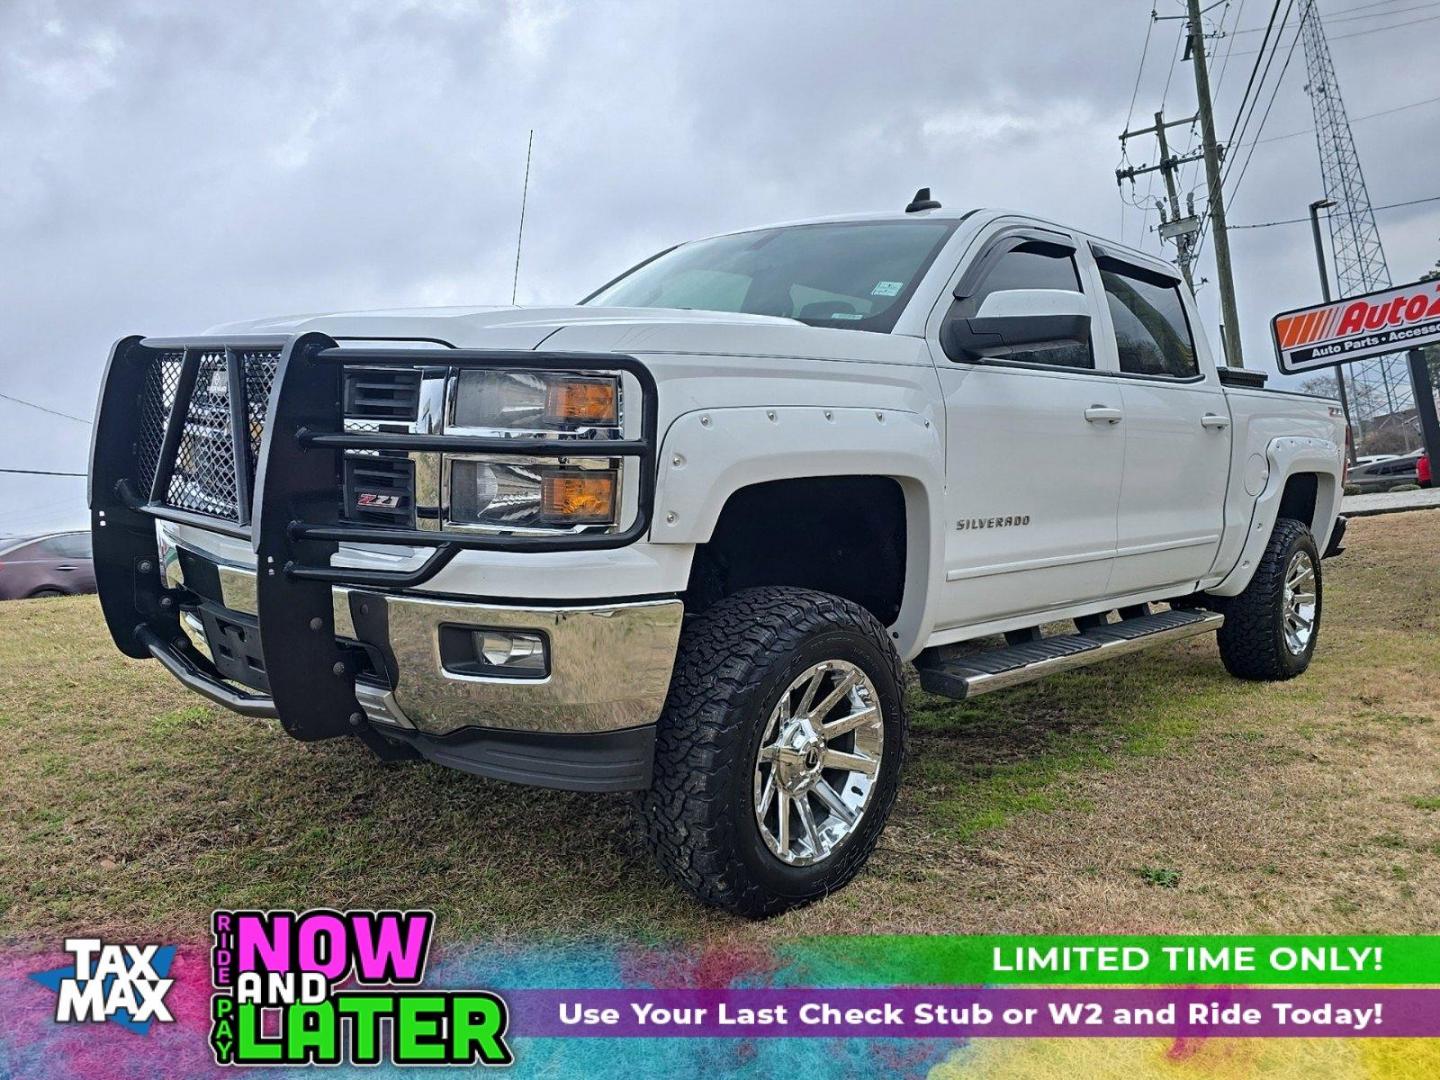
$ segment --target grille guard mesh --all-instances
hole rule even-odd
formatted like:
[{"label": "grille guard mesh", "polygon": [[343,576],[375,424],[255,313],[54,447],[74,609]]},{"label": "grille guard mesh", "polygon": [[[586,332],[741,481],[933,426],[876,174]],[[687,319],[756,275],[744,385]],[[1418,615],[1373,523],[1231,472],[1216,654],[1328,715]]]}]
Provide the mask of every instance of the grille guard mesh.
[{"label": "grille guard mesh", "polygon": [[[421,568],[404,572],[341,568],[311,564],[289,552],[282,568],[288,576],[360,585],[412,587],[432,578],[457,552],[467,549],[538,551],[620,547],[635,542],[648,531],[653,500],[657,412],[655,381],[646,366],[625,355],[464,350],[345,349],[321,334],[289,338],[133,339],[121,357],[138,389],[132,398],[113,403],[109,423],[123,428],[129,454],[105,472],[119,477],[110,483],[128,506],[147,514],[250,539],[258,552],[264,544],[256,532],[260,504],[271,494],[284,501],[285,491],[258,492],[256,476],[268,476],[271,487],[284,487],[292,471],[322,455],[333,462],[333,498],[317,500],[308,493],[310,513],[296,512],[277,525],[292,542],[391,544],[435,549]],[[440,451],[557,456],[574,455],[576,441],[400,434],[344,418],[337,382],[347,368],[459,369],[493,367],[622,372],[634,375],[642,391],[640,438],[593,444],[607,456],[639,458],[639,498],[633,522],[618,532],[545,535],[482,535],[369,524],[346,519],[342,511],[343,456]],[[283,402],[303,397],[320,403],[285,422]],[[267,439],[272,410],[279,408],[283,431]],[[110,398],[115,361],[113,357],[101,408]]]},{"label": "grille guard mesh", "polygon": [[[336,639],[332,585],[400,589],[427,583],[461,550],[557,551],[623,547],[643,538],[649,528],[654,498],[658,403],[655,379],[640,361],[624,355],[464,350],[343,349],[322,334],[283,338],[122,339],[113,349],[102,388],[91,453],[90,500],[98,593],[108,626],[120,651],[137,658],[157,656],[188,684],[234,708],[261,709],[253,700],[241,701],[211,662],[191,646],[181,632],[177,612],[193,599],[182,589],[168,589],[156,561],[155,519],[167,520],[246,540],[256,552],[256,592],[262,647],[274,712],[290,735],[309,740],[352,734],[373,739],[356,696],[357,660],[354,647]],[[587,444],[610,457],[637,459],[637,498],[632,521],[619,531],[546,535],[483,535],[354,522],[342,516],[343,461],[355,451],[403,454],[434,451],[560,457],[576,454],[576,440],[522,439],[350,430],[343,416],[343,379],[346,366],[401,369],[527,368],[545,370],[625,372],[640,385],[640,437]],[[341,542],[431,548],[418,568],[400,571],[330,565]]]}]

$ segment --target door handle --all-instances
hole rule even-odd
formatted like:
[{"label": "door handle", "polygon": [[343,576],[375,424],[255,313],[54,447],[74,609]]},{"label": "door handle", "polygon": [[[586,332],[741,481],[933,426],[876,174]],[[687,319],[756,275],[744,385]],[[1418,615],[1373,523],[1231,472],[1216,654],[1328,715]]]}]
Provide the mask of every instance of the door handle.
[{"label": "door handle", "polygon": [[1123,412],[1117,408],[1100,405],[1093,405],[1084,411],[1085,420],[1090,423],[1106,422],[1112,425],[1117,424],[1123,419]]},{"label": "door handle", "polygon": [[55,567],[55,570],[63,572],[73,572],[77,568],[72,565],[60,565]]},{"label": "door handle", "polygon": [[1201,424],[1203,428],[1209,429],[1222,430],[1226,428],[1230,425],[1230,421],[1229,417],[1223,415],[1211,413],[1207,413],[1201,417]]}]

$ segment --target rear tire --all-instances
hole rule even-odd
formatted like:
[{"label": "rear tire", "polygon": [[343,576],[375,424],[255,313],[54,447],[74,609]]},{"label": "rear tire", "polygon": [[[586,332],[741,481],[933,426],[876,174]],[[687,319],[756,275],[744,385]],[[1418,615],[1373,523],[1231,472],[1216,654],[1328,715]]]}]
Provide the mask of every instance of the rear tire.
[{"label": "rear tire", "polygon": [[829,594],[791,587],[764,587],[735,592],[686,623],[666,706],[658,724],[653,786],[637,799],[649,846],[666,874],[703,902],[749,917],[763,917],[812,902],[850,882],[872,852],[895,800],[906,734],[899,658],[879,622],[859,605]]},{"label": "rear tire", "polygon": [[67,595],[63,590],[52,587],[45,587],[34,591],[27,597],[31,599],[54,598]]},{"label": "rear tire", "polygon": [[1229,673],[1241,679],[1278,682],[1296,677],[1309,667],[1318,640],[1322,609],[1321,561],[1313,535],[1305,524],[1295,519],[1279,518],[1252,580],[1242,593],[1223,602],[1225,622],[1217,634],[1221,657]]}]

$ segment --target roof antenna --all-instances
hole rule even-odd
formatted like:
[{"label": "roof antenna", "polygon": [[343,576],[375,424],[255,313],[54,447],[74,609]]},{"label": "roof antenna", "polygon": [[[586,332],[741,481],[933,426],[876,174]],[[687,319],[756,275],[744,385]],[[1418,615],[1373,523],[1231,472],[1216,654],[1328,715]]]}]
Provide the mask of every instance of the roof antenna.
[{"label": "roof antenna", "polygon": [[910,213],[941,208],[941,203],[931,198],[931,190],[928,186],[918,189],[913,199],[905,209],[905,213]]},{"label": "roof antenna", "polygon": [[530,170],[534,131],[530,128],[523,189],[522,194],[522,203],[517,241],[517,249],[512,287],[512,297],[511,306],[515,306],[518,292],[518,276],[520,261],[526,205],[528,200],[528,181]]}]

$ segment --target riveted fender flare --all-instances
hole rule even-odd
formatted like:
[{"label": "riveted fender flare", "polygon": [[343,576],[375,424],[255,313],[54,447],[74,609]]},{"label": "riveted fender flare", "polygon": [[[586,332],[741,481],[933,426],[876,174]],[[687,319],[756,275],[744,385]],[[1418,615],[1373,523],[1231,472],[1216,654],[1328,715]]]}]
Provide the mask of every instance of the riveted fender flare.
[{"label": "riveted fender flare", "polygon": [[693,545],[708,541],[729,498],[740,489],[768,481],[854,475],[891,477],[899,483],[905,499],[907,526],[906,574],[900,614],[890,630],[898,652],[907,660],[920,651],[928,634],[942,578],[944,530],[937,525],[944,515],[944,446],[935,425],[914,412],[880,408],[800,406],[750,406],[691,411],[677,417],[666,432],[660,452],[651,543]]},{"label": "riveted fender flare", "polygon": [[1281,501],[1288,480],[1295,475],[1312,473],[1318,476],[1314,517],[1311,524],[1318,550],[1324,551],[1337,518],[1343,490],[1340,477],[1343,449],[1333,441],[1302,437],[1281,437],[1271,441],[1266,448],[1269,476],[1265,487],[1254,503],[1249,529],[1238,560],[1221,582],[1207,591],[1218,596],[1236,596],[1247,587],[1267,545],[1277,519]]}]

